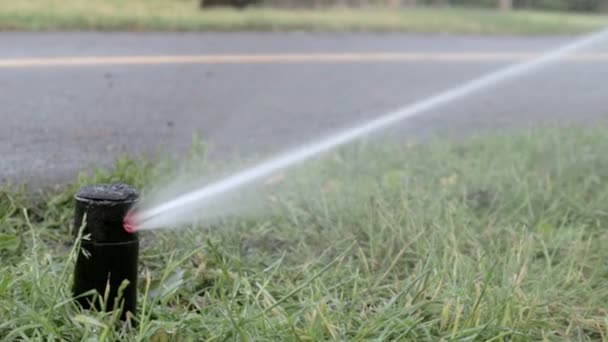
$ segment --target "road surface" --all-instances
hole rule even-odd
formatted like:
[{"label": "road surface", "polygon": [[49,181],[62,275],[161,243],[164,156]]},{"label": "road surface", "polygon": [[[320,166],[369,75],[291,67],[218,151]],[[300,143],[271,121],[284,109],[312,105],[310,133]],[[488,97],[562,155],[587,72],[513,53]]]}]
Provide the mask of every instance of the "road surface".
[{"label": "road surface", "polygon": [[[280,151],[370,119],[508,65],[537,55],[576,39],[572,37],[539,38],[430,36],[387,34],[234,33],[228,34],[159,33],[0,33],[0,182],[26,182],[33,186],[47,186],[72,180],[77,172],[96,166],[109,167],[116,155],[153,153],[161,148],[178,156],[186,152],[194,133],[210,144],[213,158],[226,158],[253,154],[262,155]],[[594,124],[607,118],[608,41],[542,70],[409,120],[399,127],[399,137],[408,141],[443,134],[462,136],[484,131],[551,123],[581,122]]]}]

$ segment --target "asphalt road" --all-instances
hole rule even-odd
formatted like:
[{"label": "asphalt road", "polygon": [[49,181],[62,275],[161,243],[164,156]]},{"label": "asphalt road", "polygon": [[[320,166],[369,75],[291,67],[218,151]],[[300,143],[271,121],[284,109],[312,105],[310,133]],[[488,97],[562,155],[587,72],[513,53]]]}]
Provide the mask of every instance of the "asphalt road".
[{"label": "asphalt road", "polygon": [[[572,41],[575,37],[532,38],[491,37],[425,36],[390,34],[353,34],[261,33],[239,34],[91,33],[0,33],[0,181],[24,181],[34,186],[45,186],[68,181],[79,171],[96,166],[109,167],[115,155],[151,153],[162,147],[178,156],[186,151],[194,133],[210,143],[214,158],[227,158],[235,155],[266,154],[280,151],[384,114],[389,111],[453,87],[497,69]],[[578,122],[594,124],[607,118],[608,41],[583,52],[597,58],[564,61],[407,121],[397,129],[399,139],[410,140],[445,134],[461,136],[489,130],[497,130],[541,124]]]}]

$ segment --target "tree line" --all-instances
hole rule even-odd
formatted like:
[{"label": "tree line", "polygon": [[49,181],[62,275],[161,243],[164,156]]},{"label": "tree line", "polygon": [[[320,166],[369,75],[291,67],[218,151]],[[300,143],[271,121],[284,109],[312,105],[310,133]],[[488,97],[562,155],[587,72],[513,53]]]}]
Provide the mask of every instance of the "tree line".
[{"label": "tree line", "polygon": [[227,6],[240,7],[238,8],[254,5],[288,8],[319,8],[335,6],[362,7],[381,7],[398,8],[402,7],[424,5],[447,6],[459,6],[493,8],[498,8],[503,10],[520,9],[532,9],[566,11],[603,12],[608,11],[608,0],[200,0],[201,7]]}]

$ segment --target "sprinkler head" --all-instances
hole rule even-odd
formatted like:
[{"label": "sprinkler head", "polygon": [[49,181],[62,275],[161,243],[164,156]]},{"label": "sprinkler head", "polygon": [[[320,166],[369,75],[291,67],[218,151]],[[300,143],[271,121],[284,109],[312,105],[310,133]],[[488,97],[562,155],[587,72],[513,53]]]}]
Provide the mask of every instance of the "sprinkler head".
[{"label": "sprinkler head", "polygon": [[[73,293],[77,302],[85,309],[95,308],[99,310],[110,311],[121,308],[121,318],[125,319],[128,313],[136,315],[137,277],[139,242],[137,233],[133,230],[126,230],[125,221],[131,209],[138,199],[137,190],[125,184],[100,184],[82,187],[75,196],[76,203],[74,224],[72,233],[76,240],[81,228],[83,237],[77,259],[74,274]],[[83,295],[93,289],[104,299],[100,301],[98,295]]]}]

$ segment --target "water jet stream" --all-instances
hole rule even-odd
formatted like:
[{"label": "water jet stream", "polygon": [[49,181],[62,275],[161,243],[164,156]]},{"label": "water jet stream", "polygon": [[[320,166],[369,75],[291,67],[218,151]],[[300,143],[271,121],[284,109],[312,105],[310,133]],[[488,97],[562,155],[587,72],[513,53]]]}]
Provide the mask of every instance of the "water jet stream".
[{"label": "water jet stream", "polygon": [[608,37],[608,29],[604,29],[530,60],[509,66],[472,80],[461,85],[406,106],[386,114],[378,118],[343,131],[283,154],[196,190],[186,193],[159,205],[136,212],[132,218],[133,222],[138,230],[161,228],[168,223],[167,217],[175,215],[174,211],[183,211],[184,208],[191,209],[207,200],[226,193],[270,175],[277,171],[294,165],[374,132],[384,129],[405,119],[419,115],[441,106],[470,95],[505,81],[528,73],[556,61],[577,50],[594,44]]}]

